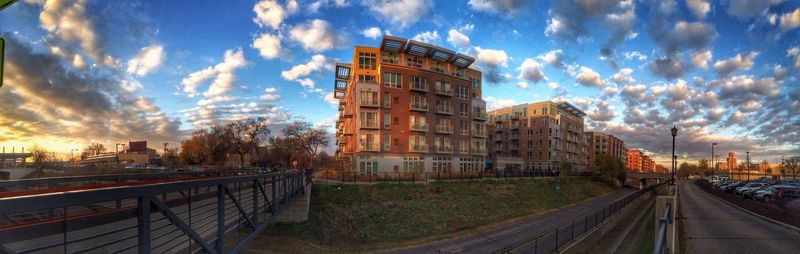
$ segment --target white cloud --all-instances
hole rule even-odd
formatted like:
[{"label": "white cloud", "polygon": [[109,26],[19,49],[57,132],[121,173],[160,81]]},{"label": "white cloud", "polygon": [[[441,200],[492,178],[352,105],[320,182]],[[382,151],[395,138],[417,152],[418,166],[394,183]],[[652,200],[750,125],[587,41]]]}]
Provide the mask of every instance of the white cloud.
[{"label": "white cloud", "polygon": [[276,0],[261,0],[253,6],[253,10],[256,14],[256,17],[252,20],[261,27],[267,26],[273,29],[278,29],[285,18],[287,18],[292,12],[297,10],[297,4],[294,0],[290,0],[288,6],[292,8],[285,8],[279,4]]},{"label": "white cloud", "polygon": [[125,79],[120,82],[120,87],[125,91],[130,93],[140,89],[143,88],[142,84],[136,80],[134,79]]},{"label": "white cloud", "polygon": [[597,72],[594,71],[590,68],[583,66],[581,66],[578,73],[575,77],[578,83],[583,85],[596,87],[601,88],[605,87],[605,83]]},{"label": "white cloud", "polygon": [[273,102],[279,100],[281,97],[279,93],[278,94],[278,89],[274,87],[267,87],[264,92],[259,98],[268,102]]},{"label": "white cloud", "polygon": [[370,9],[373,15],[380,19],[385,21],[399,29],[405,28],[419,21],[422,17],[427,15],[429,11],[433,8],[433,2],[429,0],[401,0],[397,1],[391,0],[363,0],[362,4]]},{"label": "white cloud", "polygon": [[548,88],[553,89],[557,89],[559,86],[559,84],[554,82],[550,82],[549,84],[548,82]]},{"label": "white cloud", "polygon": [[710,3],[705,0],[687,0],[686,2],[687,6],[692,13],[698,18],[700,19],[704,19],[707,13],[709,12],[711,8]]},{"label": "white cloud", "polygon": [[692,54],[692,58],[691,60],[694,67],[703,69],[707,69],[708,63],[711,60],[712,56],[712,52],[709,50],[704,50],[706,51],[695,52]]},{"label": "white cloud", "polygon": [[474,48],[477,53],[476,58],[476,62],[489,66],[496,67],[503,66],[501,67],[506,67],[508,62],[508,56],[505,51],[501,50],[491,49],[483,49],[479,47]]},{"label": "white cloud", "polygon": [[612,75],[611,79],[616,83],[620,85],[628,84],[636,82],[635,81],[635,79],[631,75],[633,71],[631,68],[623,68],[613,75]]},{"label": "white cloud", "polygon": [[376,27],[372,27],[365,29],[360,33],[363,35],[368,38],[375,39],[376,39],[381,36],[382,36],[382,32],[380,28]]},{"label": "white cloud", "polygon": [[309,12],[315,13],[316,12],[322,7],[326,6],[345,7],[351,5],[349,4],[351,3],[346,0],[318,0],[314,2],[309,4],[308,4],[307,8]]},{"label": "white cloud", "polygon": [[334,92],[329,92],[325,94],[324,99],[327,102],[333,106],[338,106],[339,102],[339,99],[336,99],[334,96]]},{"label": "white cloud", "polygon": [[312,56],[311,60],[307,63],[294,66],[288,70],[281,72],[281,76],[286,80],[293,81],[308,75],[314,72],[325,70],[333,70],[333,62],[322,55],[318,54],[313,56]]},{"label": "white cloud", "polygon": [[510,99],[499,99],[492,96],[487,96],[485,100],[487,104],[487,110],[491,111],[494,110],[507,107],[513,106],[517,104],[514,100]]},{"label": "white cloud", "polygon": [[471,9],[481,12],[496,14],[512,15],[516,13],[530,1],[522,0],[469,0],[468,4]]},{"label": "white cloud", "polygon": [[745,19],[753,17],[757,15],[770,6],[777,4],[781,2],[781,0],[731,0],[729,5],[728,12],[731,15],[741,19]]},{"label": "white cloud", "polygon": [[328,50],[328,49],[344,47],[347,42],[347,38],[341,33],[333,29],[327,21],[318,19],[311,20],[313,21],[298,25],[292,28],[289,33],[291,39],[300,43],[305,50],[313,52],[320,52]]},{"label": "white cloud", "polygon": [[272,59],[277,57],[281,55],[281,45],[280,41],[281,39],[279,35],[273,35],[264,33],[254,39],[253,44],[252,42],[251,47],[259,51],[259,55],[266,59]]},{"label": "white cloud", "polygon": [[141,49],[139,53],[133,58],[128,61],[127,73],[134,74],[139,76],[143,76],[158,67],[166,57],[166,54],[163,49],[163,45],[152,45]]},{"label": "white cloud", "polygon": [[561,49],[557,49],[555,50],[551,50],[545,53],[538,56],[536,57],[539,59],[549,64],[554,67],[559,68],[563,67],[562,58],[562,51]]},{"label": "white cloud", "polygon": [[417,34],[413,37],[410,39],[426,43],[435,44],[439,41],[440,37],[437,31],[426,31]]},{"label": "white cloud", "polygon": [[[75,44],[96,62],[100,63],[107,66],[114,66],[115,62],[113,58],[102,51],[102,45],[98,39],[93,25],[86,16],[86,1],[76,1],[66,2],[52,0],[54,1],[47,1],[43,4],[41,12],[39,16],[40,26],[42,28],[55,37],[66,43]],[[69,60],[74,61],[74,57],[70,53]],[[83,62],[82,58],[79,62]]]},{"label": "white cloud", "polygon": [[787,31],[795,28],[800,27],[800,8],[797,8],[792,12],[784,14],[780,17],[780,27],[782,31]]},{"label": "white cloud", "polygon": [[521,65],[517,68],[520,72],[517,78],[536,83],[542,80],[547,80],[547,78],[544,74],[541,69],[541,64],[535,60],[531,58],[526,58]]},{"label": "white cloud", "polygon": [[199,106],[204,106],[212,104],[216,104],[218,103],[232,101],[236,99],[235,97],[229,96],[216,96],[206,99],[202,99],[197,102],[198,107]]},{"label": "white cloud", "polygon": [[448,42],[457,48],[464,48],[469,46],[470,44],[470,38],[466,35],[462,33],[455,29],[450,29],[448,32],[447,42]]},{"label": "white cloud", "polygon": [[234,74],[235,70],[245,66],[247,64],[242,51],[241,48],[234,51],[229,49],[225,52],[223,61],[213,67],[208,67],[202,70],[190,74],[183,79],[181,83],[183,87],[183,91],[190,97],[196,96],[198,87],[204,82],[212,77],[215,77],[212,83],[209,87],[207,91],[202,94],[206,97],[210,97],[222,95],[231,89],[236,78]]},{"label": "white cloud", "polygon": [[754,63],[754,58],[760,53],[753,51],[743,54],[738,54],[731,58],[724,60],[716,61],[713,66],[714,70],[721,76],[726,76],[729,74],[739,70],[747,70],[751,68]]},{"label": "white cloud", "polygon": [[624,52],[623,55],[626,60],[639,59],[637,60],[642,61],[647,60],[647,56],[637,51],[633,51],[629,52]]},{"label": "white cloud", "polygon": [[800,71],[800,47],[796,46],[795,47],[789,48],[787,51],[787,55],[793,57],[794,61],[794,67],[799,73]]}]

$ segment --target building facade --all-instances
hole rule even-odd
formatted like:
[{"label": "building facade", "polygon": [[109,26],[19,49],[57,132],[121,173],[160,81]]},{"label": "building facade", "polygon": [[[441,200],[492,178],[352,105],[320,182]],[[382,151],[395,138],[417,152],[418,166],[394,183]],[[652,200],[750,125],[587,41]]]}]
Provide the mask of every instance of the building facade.
[{"label": "building facade", "polygon": [[522,104],[490,111],[488,126],[489,134],[488,145],[490,153],[490,166],[495,169],[522,169],[538,171],[549,171],[558,170],[564,163],[569,164],[573,172],[582,172],[587,171],[587,147],[583,133],[585,113],[567,102],[542,101],[541,102]]},{"label": "building facade", "polygon": [[729,151],[728,156],[726,159],[726,164],[727,164],[725,169],[728,170],[736,170],[737,168],[737,161],[735,152],[730,152]]},{"label": "building facade", "polygon": [[486,104],[481,95],[481,72],[470,68],[475,59],[440,47],[397,37],[385,36],[378,47],[356,46],[353,53],[352,64],[336,63],[334,95],[339,101],[339,118],[336,124],[337,159],[346,171],[354,171],[363,174],[375,174],[379,172],[477,172],[483,170],[486,153]]},{"label": "building facade", "polygon": [[593,131],[585,132],[586,143],[588,148],[587,157],[587,165],[590,170],[596,170],[596,158],[600,155],[609,155],[620,160],[626,166],[627,148],[622,140],[612,135],[601,132]]},{"label": "building facade", "polygon": [[627,157],[626,164],[625,163],[627,171],[638,172],[642,172],[642,164],[643,155],[641,151],[637,150],[633,149],[635,150],[628,150],[627,152],[626,159]]}]

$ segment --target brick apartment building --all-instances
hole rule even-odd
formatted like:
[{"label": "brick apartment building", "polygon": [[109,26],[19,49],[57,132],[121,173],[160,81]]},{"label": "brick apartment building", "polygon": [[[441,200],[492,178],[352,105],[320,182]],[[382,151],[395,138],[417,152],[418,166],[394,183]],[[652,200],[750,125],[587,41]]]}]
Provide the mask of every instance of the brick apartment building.
[{"label": "brick apartment building", "polygon": [[567,102],[559,102],[545,101],[541,102],[522,104],[490,111],[488,125],[489,137],[487,144],[490,154],[490,160],[488,164],[495,169],[522,169],[538,171],[558,170],[563,163],[569,163],[573,172],[581,172],[586,171],[586,158],[587,149],[583,131],[585,113]]},{"label": "brick apartment building", "polygon": [[610,155],[620,160],[625,166],[627,153],[627,148],[624,142],[620,139],[612,135],[601,132],[593,131],[585,132],[586,143],[588,148],[587,157],[587,165],[590,170],[595,170],[596,159],[599,155],[604,154]]},{"label": "brick apartment building", "polygon": [[385,36],[378,47],[356,46],[353,53],[352,64],[337,63],[335,71],[334,97],[340,100],[336,134],[337,144],[336,158],[342,163],[345,171],[354,171],[363,174],[374,174],[378,172],[475,172],[483,170],[486,153],[486,104],[481,95],[481,72],[471,68],[474,58],[443,48],[412,40],[389,36]]},{"label": "brick apartment building", "polygon": [[634,150],[628,150],[626,158],[626,170],[634,172],[656,172],[656,165],[652,159],[648,156],[643,154],[640,150]]}]

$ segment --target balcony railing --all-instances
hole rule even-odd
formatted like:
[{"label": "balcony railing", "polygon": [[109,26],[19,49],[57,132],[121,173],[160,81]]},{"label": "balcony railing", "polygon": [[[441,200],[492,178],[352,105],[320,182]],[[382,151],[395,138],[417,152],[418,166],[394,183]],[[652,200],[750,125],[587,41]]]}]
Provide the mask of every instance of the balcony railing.
[{"label": "balcony railing", "polygon": [[518,140],[519,138],[519,134],[510,134],[509,136],[508,134],[508,139],[513,140]]},{"label": "balcony railing", "polygon": [[485,121],[487,118],[487,114],[484,112],[475,112],[474,114],[473,112],[474,118],[474,119],[481,120]]},{"label": "balcony railing", "polygon": [[361,145],[360,143],[360,150],[363,151],[379,151],[380,147],[377,143],[365,143],[367,144],[362,143]]},{"label": "balcony railing", "polygon": [[374,129],[379,129],[379,124],[377,120],[372,120],[374,121],[360,121],[359,126],[361,127],[359,128]]},{"label": "balcony railing", "polygon": [[479,147],[477,148],[473,148],[473,154],[476,155],[486,155],[486,149],[483,147]]},{"label": "balcony railing", "polygon": [[437,105],[437,111],[435,112],[442,114],[452,115],[453,111],[452,107],[449,105]]},{"label": "balcony railing", "polygon": [[360,106],[365,107],[379,107],[380,104],[378,100],[360,100]]},{"label": "balcony railing", "polygon": [[441,73],[445,73],[446,71],[446,70],[443,66],[439,66],[433,65],[435,66],[431,66],[430,70],[436,72]]},{"label": "balcony railing", "polygon": [[436,92],[438,95],[453,96],[453,91],[452,87],[442,86],[444,85],[438,85],[440,86],[436,86]]},{"label": "balcony railing", "polygon": [[510,129],[519,129],[520,125],[518,122],[514,122],[516,123],[511,123],[509,126]]},{"label": "balcony railing", "polygon": [[410,82],[410,89],[413,91],[427,92],[428,91],[427,84],[424,83]]},{"label": "balcony railing", "polygon": [[468,154],[469,152],[469,147],[460,147],[459,152],[461,154]]},{"label": "balcony railing", "polygon": [[437,153],[452,153],[453,149],[451,145],[437,145],[436,148]]},{"label": "balcony railing", "polygon": [[420,111],[428,111],[428,103],[425,101],[416,101],[418,102],[411,101],[410,104],[410,108],[411,110]]},{"label": "balcony railing", "polygon": [[382,55],[381,60],[383,64],[388,64],[401,65],[401,59],[399,56],[395,55],[391,56],[387,55]]},{"label": "balcony railing", "polygon": [[412,131],[416,131],[427,132],[428,130],[428,125],[426,124],[412,124],[411,123],[410,128]]},{"label": "balcony railing", "polygon": [[452,134],[453,132],[453,127],[450,125],[437,125],[436,128],[436,132],[439,133]]},{"label": "balcony railing", "polygon": [[418,144],[414,145],[410,145],[410,148],[411,152],[427,153],[428,151],[428,146],[424,144]]},{"label": "balcony railing", "polygon": [[486,130],[484,129],[473,129],[473,136],[480,137],[486,137]]}]

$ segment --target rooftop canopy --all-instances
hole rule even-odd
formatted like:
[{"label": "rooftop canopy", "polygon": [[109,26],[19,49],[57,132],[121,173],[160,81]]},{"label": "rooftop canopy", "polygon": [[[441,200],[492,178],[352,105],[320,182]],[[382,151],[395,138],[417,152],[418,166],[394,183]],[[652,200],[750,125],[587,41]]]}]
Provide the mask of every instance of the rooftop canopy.
[{"label": "rooftop canopy", "polygon": [[423,57],[427,57],[442,62],[448,62],[460,68],[468,68],[475,60],[473,57],[467,56],[448,49],[413,40],[390,36],[384,36],[381,41],[380,49],[384,51],[399,53],[405,53],[416,56]]},{"label": "rooftop canopy", "polygon": [[559,109],[570,113],[577,116],[582,117],[586,115],[585,113],[576,107],[571,104],[567,102],[560,102],[556,105],[558,105]]}]

